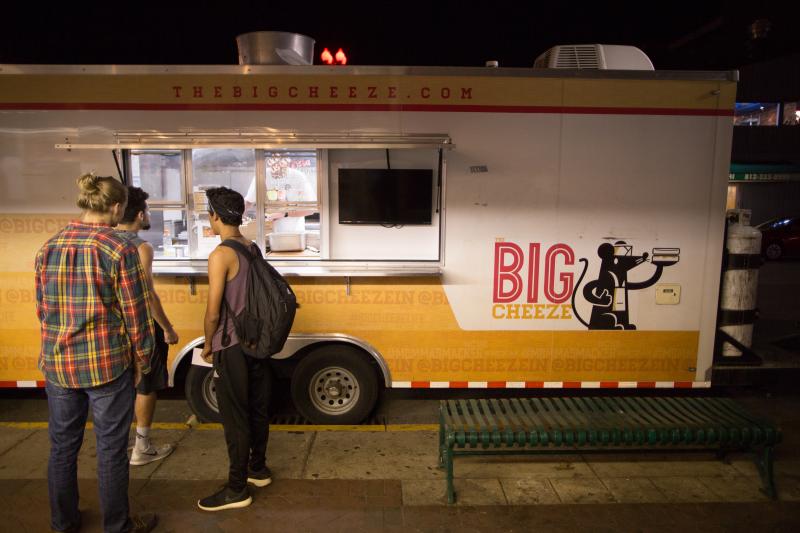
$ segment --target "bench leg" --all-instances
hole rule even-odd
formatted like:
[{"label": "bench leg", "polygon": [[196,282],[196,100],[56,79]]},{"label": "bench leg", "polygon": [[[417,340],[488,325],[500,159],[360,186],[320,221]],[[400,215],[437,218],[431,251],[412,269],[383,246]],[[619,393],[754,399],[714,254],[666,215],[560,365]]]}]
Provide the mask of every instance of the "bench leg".
[{"label": "bench leg", "polygon": [[444,466],[446,470],[446,478],[447,500],[448,504],[452,504],[455,503],[455,494],[453,482],[453,461],[454,457],[452,448],[444,447],[443,450],[443,454]]},{"label": "bench leg", "polygon": [[731,451],[726,448],[721,448],[715,452],[716,458],[725,464],[730,465],[731,463],[729,457],[729,452]]},{"label": "bench leg", "polygon": [[769,498],[774,500],[777,499],[777,493],[774,481],[773,462],[773,456],[774,454],[772,446],[765,446],[760,453],[756,452],[755,462],[760,474],[762,482],[762,490]]},{"label": "bench leg", "polygon": [[444,468],[444,450],[445,446],[444,439],[444,425],[440,420],[439,433],[439,465],[438,463],[439,468]]}]

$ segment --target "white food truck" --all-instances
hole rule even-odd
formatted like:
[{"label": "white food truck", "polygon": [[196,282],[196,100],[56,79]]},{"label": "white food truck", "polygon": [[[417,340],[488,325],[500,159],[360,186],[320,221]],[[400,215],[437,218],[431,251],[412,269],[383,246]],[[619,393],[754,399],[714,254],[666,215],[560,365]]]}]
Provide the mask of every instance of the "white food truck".
[{"label": "white food truck", "polygon": [[156,289],[182,340],[169,353],[170,383],[182,383],[194,411],[205,421],[217,416],[212,370],[194,355],[203,342],[202,322],[207,294],[206,257],[218,242],[209,229],[204,189],[227,186],[245,195],[248,210],[242,229],[290,281],[301,304],[286,349],[272,357],[277,370],[291,381],[293,400],[304,415],[316,423],[358,423],[371,412],[380,388],[689,388],[710,386],[719,290],[736,73],[560,68],[552,53],[535,68],[456,68],[272,65],[180,66],[87,66],[0,65],[0,387],[42,387],[44,379],[36,366],[41,342],[34,306],[33,260],[40,245],[77,214],[75,178],[87,172],[118,176],[150,193],[152,228],[141,234],[155,246]]}]

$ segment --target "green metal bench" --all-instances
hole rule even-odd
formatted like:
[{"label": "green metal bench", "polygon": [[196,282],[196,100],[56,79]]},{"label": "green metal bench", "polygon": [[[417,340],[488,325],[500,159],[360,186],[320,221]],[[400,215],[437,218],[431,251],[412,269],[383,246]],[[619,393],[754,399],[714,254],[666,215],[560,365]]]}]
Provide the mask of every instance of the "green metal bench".
[{"label": "green metal bench", "polygon": [[728,451],[753,451],[765,492],[771,499],[776,497],[773,475],[773,446],[781,440],[780,430],[771,422],[751,415],[731,399],[703,397],[559,397],[551,398],[444,400],[440,402],[439,463],[446,471],[448,503],[455,503],[453,480],[453,460],[456,455],[531,454],[632,450],[715,449],[721,459]]}]

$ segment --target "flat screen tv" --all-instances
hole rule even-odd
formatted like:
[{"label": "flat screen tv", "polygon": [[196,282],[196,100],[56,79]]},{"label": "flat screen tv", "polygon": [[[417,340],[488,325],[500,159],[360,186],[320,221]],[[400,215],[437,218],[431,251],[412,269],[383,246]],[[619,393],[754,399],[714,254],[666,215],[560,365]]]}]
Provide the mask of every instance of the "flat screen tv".
[{"label": "flat screen tv", "polygon": [[429,169],[339,169],[338,178],[339,224],[428,225],[432,224],[433,180],[433,171]]}]

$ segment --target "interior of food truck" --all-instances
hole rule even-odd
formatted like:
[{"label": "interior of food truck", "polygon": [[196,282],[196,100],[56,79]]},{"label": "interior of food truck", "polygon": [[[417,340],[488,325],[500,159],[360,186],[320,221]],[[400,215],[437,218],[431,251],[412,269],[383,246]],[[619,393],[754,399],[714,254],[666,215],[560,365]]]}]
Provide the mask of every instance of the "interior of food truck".
[{"label": "interior of food truck", "polygon": [[204,260],[219,241],[210,228],[205,190],[215,187],[228,187],[242,194],[246,203],[241,233],[258,244],[269,259],[285,261],[414,261],[438,263],[441,258],[443,218],[444,170],[442,150],[438,147],[393,149],[379,148],[308,148],[262,149],[230,147],[203,147],[199,148],[151,148],[122,150],[129,183],[149,193],[151,227],[140,234],[154,246],[156,260],[175,262]]}]

